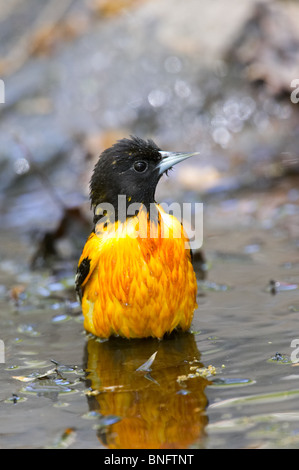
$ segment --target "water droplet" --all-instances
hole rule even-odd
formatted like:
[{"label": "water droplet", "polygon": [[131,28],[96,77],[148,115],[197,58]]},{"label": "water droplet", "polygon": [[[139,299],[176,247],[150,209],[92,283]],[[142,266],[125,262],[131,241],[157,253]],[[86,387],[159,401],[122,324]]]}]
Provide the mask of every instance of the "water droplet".
[{"label": "water droplet", "polygon": [[220,126],[222,127],[218,127],[213,131],[212,136],[214,141],[220,145],[225,148],[228,144],[231,138],[231,134],[230,133],[227,129],[226,127]]},{"label": "water droplet", "polygon": [[23,158],[20,158],[15,161],[14,166],[15,171],[19,176],[28,172],[30,168],[30,165],[27,159]]},{"label": "water droplet", "polygon": [[99,414],[97,411],[90,411],[82,415],[82,418],[85,419],[98,419],[100,415]]},{"label": "water droplet", "polygon": [[58,283],[52,283],[49,285],[49,289],[53,292],[57,291],[61,291],[65,289],[64,285],[62,283],[56,282]]},{"label": "water droplet", "polygon": [[109,426],[116,423],[122,419],[118,416],[112,415],[108,415],[106,416],[102,416],[100,419],[100,423],[99,425],[100,427],[105,426]]},{"label": "water droplet", "polygon": [[164,65],[167,72],[175,74],[176,73],[180,72],[182,68],[182,64],[180,59],[178,57],[174,56],[170,56],[166,58]]},{"label": "water droplet", "polygon": [[164,91],[157,89],[151,91],[148,96],[148,101],[151,106],[156,107],[160,107],[164,105],[166,101],[166,94]]},{"label": "water droplet", "polygon": [[31,336],[38,336],[41,334],[35,330],[33,325],[29,324],[22,324],[24,325],[19,325],[18,329],[16,330],[20,333],[25,334]]},{"label": "water droplet", "polygon": [[176,393],[179,395],[187,395],[192,392],[188,391],[190,390],[185,389],[181,389]]},{"label": "water droplet", "polygon": [[230,290],[230,287],[224,284],[219,284],[215,282],[207,281],[200,281],[198,284],[203,290],[219,292]]},{"label": "water droplet", "polygon": [[250,254],[259,252],[260,250],[260,245],[256,244],[250,244],[252,245],[247,245],[244,249],[244,253],[246,254]]},{"label": "water droplet", "polygon": [[182,98],[187,98],[190,96],[191,92],[191,90],[189,86],[185,81],[181,80],[177,80],[174,87],[177,95]]},{"label": "water droplet", "polygon": [[53,317],[51,321],[53,322],[51,323],[59,323],[67,321],[70,319],[70,316],[66,314],[59,314],[61,315],[57,315]]}]

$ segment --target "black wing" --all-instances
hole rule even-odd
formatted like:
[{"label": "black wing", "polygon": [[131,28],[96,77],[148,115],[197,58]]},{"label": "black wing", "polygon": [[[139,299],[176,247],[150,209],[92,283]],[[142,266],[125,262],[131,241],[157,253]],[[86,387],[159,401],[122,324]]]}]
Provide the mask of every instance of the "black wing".
[{"label": "black wing", "polygon": [[90,262],[91,260],[87,257],[81,261],[81,262],[77,269],[76,275],[75,278],[75,288],[78,299],[81,304],[82,298],[82,290],[81,286],[88,274],[90,270]]}]

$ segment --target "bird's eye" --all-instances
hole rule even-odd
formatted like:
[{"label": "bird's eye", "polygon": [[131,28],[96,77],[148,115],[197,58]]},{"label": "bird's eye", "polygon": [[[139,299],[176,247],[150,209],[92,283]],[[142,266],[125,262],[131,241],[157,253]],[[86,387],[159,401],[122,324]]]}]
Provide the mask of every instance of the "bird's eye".
[{"label": "bird's eye", "polygon": [[138,161],[134,163],[134,170],[140,173],[141,173],[145,172],[148,166],[147,162],[143,161]]}]

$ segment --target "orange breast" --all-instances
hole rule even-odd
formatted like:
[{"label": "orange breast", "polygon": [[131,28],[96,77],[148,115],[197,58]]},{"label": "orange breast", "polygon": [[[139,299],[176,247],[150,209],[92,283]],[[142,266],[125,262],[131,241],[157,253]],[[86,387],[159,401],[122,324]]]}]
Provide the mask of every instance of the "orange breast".
[{"label": "orange breast", "polygon": [[157,206],[161,215],[160,223],[149,222],[145,211],[140,211],[137,217],[130,218],[123,224],[117,223],[105,230],[99,225],[97,232],[90,236],[84,248],[80,261],[87,256],[91,259],[91,273],[82,285],[83,290],[82,305],[85,329],[98,337],[107,338],[113,334],[128,338],[155,337],[159,338],[177,328],[187,330],[190,326],[196,305],[196,297],[197,285],[188,247],[188,240],[180,223]]}]

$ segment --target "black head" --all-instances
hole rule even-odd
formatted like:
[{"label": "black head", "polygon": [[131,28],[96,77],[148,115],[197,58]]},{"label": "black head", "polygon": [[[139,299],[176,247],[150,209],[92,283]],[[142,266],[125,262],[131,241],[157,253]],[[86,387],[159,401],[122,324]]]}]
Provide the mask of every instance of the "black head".
[{"label": "black head", "polygon": [[99,204],[108,203],[113,205],[116,210],[119,195],[125,195],[127,204],[137,203],[145,205],[147,207],[154,202],[155,191],[157,184],[163,173],[175,164],[194,154],[186,154],[161,151],[152,140],[143,140],[132,135],[130,139],[125,138],[117,142],[111,147],[105,150],[101,155],[96,165],[90,183],[90,197],[92,205],[95,209]]}]

